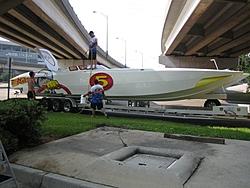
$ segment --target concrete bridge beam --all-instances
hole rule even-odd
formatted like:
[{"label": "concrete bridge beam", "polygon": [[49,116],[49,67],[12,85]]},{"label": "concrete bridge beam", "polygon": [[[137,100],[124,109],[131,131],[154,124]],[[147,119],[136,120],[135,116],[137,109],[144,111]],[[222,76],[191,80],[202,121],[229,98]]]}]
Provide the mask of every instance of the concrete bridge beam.
[{"label": "concrete bridge beam", "polygon": [[228,58],[208,57],[204,57],[186,56],[160,56],[159,59],[159,63],[161,64],[166,66],[164,67],[175,68],[201,68],[216,69],[216,67],[213,61],[211,61],[211,59],[215,59],[219,69],[224,69],[236,67],[238,64],[238,58]]}]

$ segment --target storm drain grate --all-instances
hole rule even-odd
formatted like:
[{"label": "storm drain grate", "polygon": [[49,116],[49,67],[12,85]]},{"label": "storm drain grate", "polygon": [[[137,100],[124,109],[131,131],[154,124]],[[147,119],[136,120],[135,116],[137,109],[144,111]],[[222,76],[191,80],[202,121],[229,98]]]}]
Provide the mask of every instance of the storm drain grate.
[{"label": "storm drain grate", "polygon": [[175,163],[177,159],[172,157],[159,156],[146,154],[136,154],[122,161],[127,164],[128,164],[144,166],[150,168],[159,168],[166,169],[170,167],[171,165]]}]

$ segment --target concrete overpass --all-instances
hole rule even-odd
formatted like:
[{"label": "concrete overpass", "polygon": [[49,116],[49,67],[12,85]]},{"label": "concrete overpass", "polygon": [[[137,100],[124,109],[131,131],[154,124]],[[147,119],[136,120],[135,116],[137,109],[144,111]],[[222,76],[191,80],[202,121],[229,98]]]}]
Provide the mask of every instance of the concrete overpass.
[{"label": "concrete overpass", "polygon": [[[163,55],[159,57],[160,63],[168,67],[186,67],[209,68],[214,68],[214,66],[210,61],[211,58],[216,59],[220,68],[228,68],[237,66],[237,56],[250,52],[250,29],[249,25],[250,19],[250,4],[249,0],[169,0],[166,9],[165,23],[163,27],[161,46]],[[37,46],[50,50],[58,60],[61,67],[86,63],[87,56],[86,52],[88,48],[89,38],[88,34],[83,25],[77,17],[68,1],[69,0],[48,0],[44,1],[38,0],[0,0],[0,36],[23,46],[34,49]],[[120,67],[124,66],[107,55],[103,50],[99,48],[98,59],[99,63],[111,68]]]},{"label": "concrete overpass", "polygon": [[167,8],[164,28],[163,28],[161,44],[162,52],[163,56],[160,57],[160,63],[168,67],[199,67],[214,68],[214,64],[210,62],[211,58],[216,59],[219,65],[219,68],[228,68],[237,66],[239,56],[250,52],[250,0],[170,0]]},{"label": "concrete overpass", "polygon": [[[40,70],[43,68],[47,67],[46,66],[45,64],[39,64],[29,63],[15,62],[16,61],[12,62],[11,67],[12,70],[15,70],[21,73],[29,71]],[[0,60],[0,69],[7,69],[5,70],[9,69],[9,66],[7,62],[2,60]]]},{"label": "concrete overpass", "polygon": [[[86,51],[88,50],[88,46],[90,39],[88,33],[81,22],[79,20],[73,10],[68,0],[48,0],[44,1],[38,0],[0,0],[0,36],[17,44],[33,49],[37,47],[45,48],[52,52],[58,61],[61,67],[66,67],[72,65],[88,64]],[[124,66],[109,56],[99,47],[97,57],[98,63],[106,66],[110,68],[115,68]]]}]

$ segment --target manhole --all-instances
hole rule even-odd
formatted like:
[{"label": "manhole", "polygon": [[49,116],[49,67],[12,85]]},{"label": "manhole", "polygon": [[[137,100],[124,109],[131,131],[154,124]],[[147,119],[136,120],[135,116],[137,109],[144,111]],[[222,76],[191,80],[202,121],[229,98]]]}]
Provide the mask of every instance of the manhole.
[{"label": "manhole", "polygon": [[173,188],[181,188],[197,168],[202,158],[192,153],[186,151],[160,148],[153,148],[137,146],[129,146],[131,147],[126,147],[108,154],[97,159],[83,170],[86,172],[80,173],[77,177],[90,181],[97,181],[99,183],[116,187],[142,187],[146,188],[159,187],[165,187],[167,186]]},{"label": "manhole", "polygon": [[124,162],[127,164],[137,165],[144,166],[150,168],[161,168],[166,169],[176,162],[178,159],[171,157],[160,156],[144,154],[136,154],[128,158],[123,161]]}]

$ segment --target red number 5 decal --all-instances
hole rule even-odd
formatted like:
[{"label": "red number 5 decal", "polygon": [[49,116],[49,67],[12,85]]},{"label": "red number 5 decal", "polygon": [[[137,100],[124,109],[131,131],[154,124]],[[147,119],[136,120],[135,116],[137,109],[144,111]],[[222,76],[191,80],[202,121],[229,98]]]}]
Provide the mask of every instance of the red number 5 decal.
[{"label": "red number 5 decal", "polygon": [[92,86],[94,85],[94,81],[96,78],[99,82],[99,84],[103,86],[104,90],[106,90],[110,89],[113,85],[113,80],[111,76],[109,74],[105,73],[96,73],[98,74],[94,74],[90,79],[90,85]]},{"label": "red number 5 decal", "polygon": [[95,79],[96,79],[100,82],[98,83],[104,87],[106,87],[107,86],[109,82],[107,81],[107,77],[109,76],[106,75],[98,75],[100,76],[96,76]]}]

